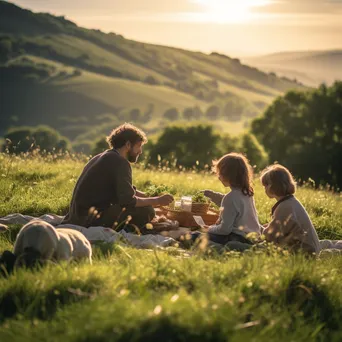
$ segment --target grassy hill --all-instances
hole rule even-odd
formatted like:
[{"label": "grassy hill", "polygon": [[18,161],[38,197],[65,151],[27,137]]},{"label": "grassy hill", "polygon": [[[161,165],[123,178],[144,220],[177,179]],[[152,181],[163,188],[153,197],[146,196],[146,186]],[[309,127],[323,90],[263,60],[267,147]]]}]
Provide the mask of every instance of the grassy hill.
[{"label": "grassy hill", "polygon": [[57,17],[49,14],[35,13],[18,7],[8,2],[0,1],[0,99],[1,103],[0,136],[4,133],[9,126],[27,124],[47,124],[59,129],[61,133],[73,140],[82,140],[84,131],[92,131],[94,136],[100,132],[104,134],[108,132],[108,127],[124,120],[135,121],[149,132],[154,132],[171,123],[163,117],[166,110],[174,107],[179,111],[178,120],[184,120],[183,111],[187,108],[195,108],[201,119],[206,120],[205,113],[209,106],[216,105],[220,110],[220,117],[216,125],[225,131],[240,131],[248,121],[259,114],[277,96],[290,89],[303,87],[301,84],[260,71],[242,64],[239,60],[215,53],[209,55],[202,53],[132,41],[113,33],[106,34],[100,31],[84,29],[63,17]]},{"label": "grassy hill", "polygon": [[[264,341],[341,341],[342,301],[342,256],[327,255],[316,260],[292,255],[273,249],[253,251],[242,255],[231,252],[217,255],[204,249],[188,250],[173,247],[151,250],[139,250],[120,243],[94,246],[94,265],[63,263],[32,272],[24,269],[6,279],[0,277],[0,341],[161,341],[213,341],[217,342]],[[17,158],[0,154],[0,192],[6,200],[0,202],[0,216],[16,212],[32,215],[39,215],[52,212],[62,214],[66,212],[72,190],[85,162],[68,159],[60,159],[50,163],[53,157]],[[320,238],[342,239],[342,198],[322,189],[299,188],[297,196],[308,211]],[[165,172],[134,168],[134,180],[139,189],[143,190],[146,181],[175,186],[178,196],[192,193],[197,190],[208,188],[218,191],[224,190],[215,176],[203,173]],[[267,198],[260,183],[256,180],[255,201],[261,223],[266,223],[270,218],[270,211],[274,202]],[[10,225],[10,232],[0,235],[0,253],[11,248],[20,225]]]},{"label": "grassy hill", "polygon": [[280,75],[288,77],[292,79],[295,78],[301,82],[311,86],[316,86],[321,83],[331,84],[336,80],[342,80],[342,50],[332,50],[330,51],[314,51],[292,52],[277,53],[258,57],[249,58],[245,58],[244,62],[257,67],[268,72],[275,72]]}]

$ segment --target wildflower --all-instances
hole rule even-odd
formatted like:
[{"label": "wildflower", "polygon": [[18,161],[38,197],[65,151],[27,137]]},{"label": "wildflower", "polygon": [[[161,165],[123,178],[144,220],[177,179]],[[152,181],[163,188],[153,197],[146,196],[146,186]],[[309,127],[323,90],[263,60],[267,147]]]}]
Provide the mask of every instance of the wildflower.
[{"label": "wildflower", "polygon": [[157,305],[154,309],[153,312],[155,315],[159,315],[162,311],[162,309],[161,305]]},{"label": "wildflower", "polygon": [[206,237],[202,237],[198,247],[199,247],[200,250],[205,250],[207,248],[208,242],[208,238]]},{"label": "wildflower", "polygon": [[172,296],[170,300],[172,301],[170,302],[175,302],[179,299],[179,295],[177,294],[176,294]]},{"label": "wildflower", "polygon": [[153,225],[151,223],[147,223],[146,225],[146,229],[151,230],[153,229]]},{"label": "wildflower", "polygon": [[191,238],[191,234],[187,233],[185,236],[185,240],[191,240],[192,236]]}]

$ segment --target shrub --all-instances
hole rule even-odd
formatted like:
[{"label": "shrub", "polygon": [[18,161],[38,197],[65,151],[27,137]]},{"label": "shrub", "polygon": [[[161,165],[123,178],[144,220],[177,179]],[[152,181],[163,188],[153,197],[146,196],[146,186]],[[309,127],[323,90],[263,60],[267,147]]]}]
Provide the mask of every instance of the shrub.
[{"label": "shrub", "polygon": [[219,118],[220,114],[220,108],[216,105],[212,105],[207,109],[206,113],[206,117],[210,120],[217,120]]},{"label": "shrub", "polygon": [[108,144],[106,140],[106,137],[102,137],[104,138],[99,139],[95,144],[91,152],[92,155],[96,155],[103,152],[109,148]]},{"label": "shrub", "polygon": [[178,119],[179,117],[179,113],[177,109],[175,108],[171,108],[165,111],[167,112],[164,113],[164,117],[169,120],[172,121],[174,121]]},{"label": "shrub", "polygon": [[3,146],[2,150],[6,150],[10,153],[16,153],[28,152],[39,149],[41,151],[51,152],[56,151],[65,151],[70,149],[70,144],[69,140],[65,137],[61,136],[56,130],[47,126],[38,126],[37,128],[29,127],[19,127],[9,130],[5,135],[5,139],[7,139],[7,143]]},{"label": "shrub", "polygon": [[290,91],[283,96],[277,98],[261,117],[252,122],[252,132],[264,146],[269,155],[271,162],[276,161],[286,166],[299,178],[306,180],[311,177],[317,185],[328,183],[342,188],[342,165],[340,161],[342,157],[342,144],[341,140],[342,124],[342,82],[336,82],[331,87],[321,86],[317,89],[305,91]]},{"label": "shrub", "polygon": [[249,160],[252,166],[255,166],[260,170],[266,167],[268,163],[268,157],[263,147],[257,140],[255,136],[251,134],[244,134],[241,138],[241,152],[245,154]]},{"label": "shrub", "polygon": [[196,126],[182,127],[172,126],[174,127],[167,127],[159,138],[156,144],[152,144],[150,148],[150,162],[157,165],[160,161],[158,157],[159,155],[163,159],[170,161],[174,161],[176,165],[181,165],[187,167],[193,167],[198,161],[199,167],[203,168],[205,164],[210,165],[213,158],[217,157],[220,153],[218,147],[219,135],[215,134],[211,125],[197,125]]}]

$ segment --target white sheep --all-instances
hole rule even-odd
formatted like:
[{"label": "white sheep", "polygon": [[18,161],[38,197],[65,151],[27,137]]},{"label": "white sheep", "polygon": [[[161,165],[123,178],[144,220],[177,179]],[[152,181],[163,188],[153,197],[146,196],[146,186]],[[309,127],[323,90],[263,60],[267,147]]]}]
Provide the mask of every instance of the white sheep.
[{"label": "white sheep", "polygon": [[39,220],[35,220],[28,223],[21,228],[16,238],[14,246],[14,255],[18,257],[29,251],[36,251],[39,255],[41,260],[51,260],[57,248],[60,239],[58,234],[55,228],[50,224],[46,222]]},{"label": "white sheep", "polygon": [[74,229],[60,228],[56,229],[60,239],[56,250],[55,255],[56,260],[68,260],[72,259],[76,260],[87,259],[92,264],[92,248],[90,243],[84,235],[80,232]]},{"label": "white sheep", "polygon": [[34,220],[22,227],[17,236],[14,247],[14,255],[20,260],[19,265],[31,266],[37,261],[56,260],[54,261],[67,260],[78,260],[87,259],[91,264],[92,250],[91,245],[84,235],[78,231],[71,229],[63,229],[65,228],[56,229],[49,223],[39,220]]}]

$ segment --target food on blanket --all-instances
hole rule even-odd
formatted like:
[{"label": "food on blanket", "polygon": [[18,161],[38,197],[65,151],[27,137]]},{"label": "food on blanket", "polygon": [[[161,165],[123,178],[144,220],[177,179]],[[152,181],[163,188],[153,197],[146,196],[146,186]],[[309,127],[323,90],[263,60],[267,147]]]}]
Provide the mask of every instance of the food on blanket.
[{"label": "food on blanket", "polygon": [[220,209],[220,207],[213,202],[210,203],[210,208],[215,211],[219,211]]},{"label": "food on blanket", "polygon": [[184,211],[181,206],[177,206],[177,207],[172,204],[174,203],[171,203],[171,205],[165,208],[168,210],[178,211],[180,212]]},{"label": "food on blanket", "polygon": [[201,192],[197,192],[196,194],[192,196],[192,202],[195,203],[208,203],[211,201]]},{"label": "food on blanket", "polygon": [[168,219],[163,215],[162,215],[158,217],[157,220],[158,223],[162,222],[166,222]]},{"label": "food on blanket", "polygon": [[168,204],[170,205],[166,207],[167,209],[178,210],[182,210],[181,205],[181,200],[177,199],[175,199],[172,203]]},{"label": "food on blanket", "polygon": [[172,230],[176,230],[179,228],[179,224],[177,221],[173,221],[168,219],[166,219],[166,221],[154,223],[153,225],[153,229],[155,232],[159,232]]},{"label": "food on blanket", "polygon": [[[178,229],[179,225],[178,221],[171,220],[164,216],[165,215],[159,215],[161,216],[157,216],[150,222],[152,223],[146,225],[147,230],[153,230],[155,233],[165,231],[174,230]],[[148,225],[150,226],[148,227],[147,225]],[[151,227],[152,225],[152,229]]]},{"label": "food on blanket", "polygon": [[176,192],[176,190],[172,187],[165,185],[157,185],[150,183],[149,184],[145,189],[145,194],[149,197],[154,197],[169,193],[170,194],[175,194]]}]

